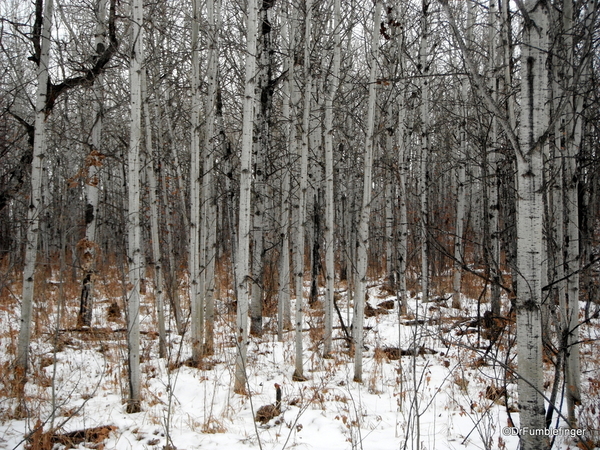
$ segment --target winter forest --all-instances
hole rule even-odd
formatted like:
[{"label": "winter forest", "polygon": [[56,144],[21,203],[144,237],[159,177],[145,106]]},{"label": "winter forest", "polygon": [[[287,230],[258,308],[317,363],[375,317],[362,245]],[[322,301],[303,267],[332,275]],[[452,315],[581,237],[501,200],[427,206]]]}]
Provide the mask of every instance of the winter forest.
[{"label": "winter forest", "polygon": [[0,448],[30,450],[84,449],[406,449],[600,449],[600,14],[598,0],[0,0]]}]

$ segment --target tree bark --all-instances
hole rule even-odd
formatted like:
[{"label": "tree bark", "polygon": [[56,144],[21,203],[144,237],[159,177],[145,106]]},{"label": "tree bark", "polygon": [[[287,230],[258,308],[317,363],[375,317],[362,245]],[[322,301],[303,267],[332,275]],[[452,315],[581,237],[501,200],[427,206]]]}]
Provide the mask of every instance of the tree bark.
[{"label": "tree bark", "polygon": [[43,22],[40,26],[40,48],[37,75],[36,111],[35,120],[34,143],[31,176],[31,191],[28,208],[25,254],[21,311],[21,324],[18,337],[16,361],[18,383],[24,388],[25,380],[29,359],[28,355],[31,336],[32,313],[33,307],[35,269],[36,264],[41,213],[40,209],[42,193],[42,178],[46,148],[46,123],[47,117],[45,109],[48,91],[50,52],[50,43],[53,8],[53,0],[46,0],[43,13]]},{"label": "tree bark", "polygon": [[157,163],[154,153],[154,147],[152,137],[152,131],[150,117],[149,100],[147,86],[147,75],[143,72],[142,83],[142,91],[143,107],[145,130],[145,141],[146,159],[144,163],[148,185],[150,201],[152,254],[154,273],[154,279],[155,287],[154,292],[158,326],[159,342],[159,358],[167,358],[166,333],[163,294],[164,290],[163,259],[161,250],[160,229],[159,225],[160,205],[160,192],[157,177],[158,170]]},{"label": "tree bark", "polygon": [[131,104],[131,117],[127,180],[128,184],[128,219],[127,223],[128,237],[129,281],[131,287],[128,296],[127,333],[128,339],[129,383],[130,392],[127,404],[127,412],[132,413],[139,412],[141,408],[140,337],[140,325],[139,321],[140,305],[140,287],[142,262],[140,212],[141,191],[140,174],[140,151],[142,135],[142,66],[144,57],[143,52],[143,0],[134,0],[132,11],[132,51],[130,65]]},{"label": "tree bark", "polygon": [[[543,226],[544,204],[542,191],[544,134],[549,124],[547,56],[548,47],[547,36],[549,24],[547,6],[544,1],[538,0],[526,3],[523,35],[521,81],[521,113],[520,136],[521,152],[517,153],[517,270],[518,274],[516,307],[517,313],[518,386],[521,427],[530,430],[539,430],[545,428],[541,308],[542,300],[542,284]],[[525,432],[521,437],[521,446],[524,450],[547,449],[547,440]]]},{"label": "tree bark", "polygon": [[[80,259],[84,264],[84,275],[82,285],[80,308],[77,322],[79,327],[90,327],[92,322],[93,308],[93,294],[94,284],[93,280],[96,267],[96,260],[99,248],[96,242],[96,230],[98,210],[99,184],[98,171],[104,157],[100,152],[102,131],[103,113],[103,73],[98,73],[94,89],[95,98],[93,103],[95,120],[92,129],[92,149],[86,160],[87,169],[85,218],[86,230],[85,240],[81,246],[84,253]],[[96,4],[96,15],[97,19],[95,44],[98,50],[106,47],[106,27],[104,22],[106,15],[106,0],[98,0]]]},{"label": "tree bark", "polygon": [[201,173],[200,134],[201,90],[200,81],[200,51],[199,24],[201,13],[200,0],[193,0],[192,39],[192,98],[191,121],[191,158],[190,181],[190,202],[189,251],[188,259],[191,317],[190,317],[192,349],[192,361],[197,364],[202,358],[204,330],[204,301],[201,283],[200,237],[201,231]]},{"label": "tree bark", "polygon": [[245,71],[245,86],[243,102],[242,149],[240,162],[241,170],[240,181],[238,249],[237,260],[237,278],[238,291],[236,339],[238,350],[236,362],[234,392],[241,394],[246,391],[246,364],[248,340],[248,311],[249,307],[251,275],[250,270],[250,236],[252,176],[252,150],[255,95],[254,91],[256,84],[255,78],[257,38],[257,16],[258,11],[257,0],[248,0],[247,8],[247,33]]},{"label": "tree bark", "polygon": [[333,313],[335,272],[334,249],[335,251],[334,228],[335,224],[334,181],[333,150],[333,139],[334,135],[333,124],[333,100],[337,92],[341,58],[341,41],[340,37],[341,11],[340,0],[334,0],[333,7],[334,20],[333,25],[334,41],[332,74],[329,81],[325,106],[325,126],[324,130],[325,140],[325,195],[326,209],[325,242],[326,293],[324,309],[325,313],[325,325],[324,348],[323,353],[326,357],[330,355],[332,351]]},{"label": "tree bark", "polygon": [[362,359],[364,348],[363,339],[365,298],[366,292],[369,239],[369,223],[371,211],[372,185],[372,172],[375,142],[374,138],[375,110],[377,95],[376,87],[377,67],[379,48],[379,27],[381,12],[381,1],[377,0],[375,6],[371,39],[371,45],[369,83],[369,93],[367,109],[367,118],[364,157],[364,171],[362,204],[358,235],[357,272],[354,301],[355,309],[354,332],[355,349],[354,362],[354,381],[362,383]]},{"label": "tree bark", "polygon": [[312,0],[306,0],[305,7],[304,56],[304,76],[305,80],[302,125],[302,136],[300,158],[300,172],[297,215],[298,227],[296,240],[295,261],[294,265],[295,275],[296,304],[295,325],[295,368],[293,379],[297,381],[306,381],[303,371],[303,349],[302,334],[304,299],[303,287],[306,223],[308,176],[309,132],[312,89],[312,82],[310,58],[310,50],[312,30]]},{"label": "tree bark", "polygon": [[422,294],[421,301],[427,301],[429,293],[429,252],[428,248],[429,184],[429,131],[430,123],[429,116],[430,112],[429,107],[429,88],[428,77],[429,65],[428,56],[429,36],[428,9],[430,5],[428,1],[424,0],[422,4],[421,34],[419,56],[419,65],[421,97],[421,109],[420,113],[421,123],[421,150],[420,173],[419,190],[420,188],[420,224],[421,246],[421,288]]}]

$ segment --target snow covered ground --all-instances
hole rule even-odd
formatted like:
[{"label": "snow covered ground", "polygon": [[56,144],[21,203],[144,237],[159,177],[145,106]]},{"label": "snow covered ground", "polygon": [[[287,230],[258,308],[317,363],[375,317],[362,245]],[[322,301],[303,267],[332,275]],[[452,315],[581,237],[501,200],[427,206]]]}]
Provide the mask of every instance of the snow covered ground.
[{"label": "snow covered ground", "polygon": [[[0,308],[0,362],[5,383],[1,385],[0,414],[0,449],[26,449],[26,437],[42,423],[45,430],[59,426],[58,434],[93,428],[98,432],[84,442],[71,434],[77,448],[132,449],[273,449],[296,448],[320,450],[351,449],[517,449],[518,439],[512,427],[519,425],[515,377],[505,369],[516,368],[513,324],[507,324],[494,347],[475,326],[477,303],[464,297],[465,310],[449,309],[450,301],[423,303],[411,297],[408,316],[399,318],[396,309],[365,319],[364,383],[353,382],[353,359],[338,327],[333,358],[323,360],[321,338],[322,313],[318,310],[307,311],[305,323],[305,382],[292,382],[294,347],[293,331],[286,333],[284,342],[277,342],[274,318],[266,318],[263,338],[252,338],[248,353],[248,397],[232,393],[235,356],[233,318],[225,302],[218,302],[219,314],[215,356],[207,358],[202,368],[192,368],[183,364],[192,354],[186,339],[169,332],[169,361],[159,358],[154,322],[155,312],[149,295],[142,309],[142,391],[144,400],[141,413],[126,414],[123,400],[128,396],[124,320],[108,321],[106,311],[111,299],[103,298],[96,303],[94,332],[67,331],[75,322],[77,299],[70,300],[63,312],[56,354],[54,344],[55,304],[36,305],[38,321],[48,324],[48,329],[38,329],[31,349],[32,369],[26,391],[27,419],[15,418],[16,402],[7,389],[18,326],[19,303],[15,301]],[[600,422],[600,369],[598,365],[598,319],[582,328],[582,364],[586,399],[579,409],[583,422],[597,429]],[[282,385],[282,414],[263,425],[252,420],[258,407],[275,402],[275,383]],[[373,283],[369,291],[369,303],[374,307],[391,298],[380,289],[380,283]],[[556,436],[555,448],[575,448],[579,442],[576,437]],[[343,319],[348,317],[346,292],[340,289],[338,302]],[[555,376],[550,364],[546,368],[548,387]],[[404,350],[400,360],[393,359],[396,348]],[[553,419],[558,434],[565,423]],[[590,441],[590,429],[583,430]]]}]

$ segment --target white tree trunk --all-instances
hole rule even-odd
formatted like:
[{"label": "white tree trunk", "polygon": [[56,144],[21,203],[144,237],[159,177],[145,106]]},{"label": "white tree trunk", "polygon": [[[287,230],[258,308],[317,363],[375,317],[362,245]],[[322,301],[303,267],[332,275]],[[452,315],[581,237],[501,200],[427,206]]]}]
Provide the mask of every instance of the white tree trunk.
[{"label": "white tree trunk", "polygon": [[141,186],[140,179],[140,151],[142,135],[142,91],[143,37],[143,0],[134,0],[132,11],[132,50],[130,66],[131,101],[131,114],[130,139],[128,157],[128,220],[127,224],[128,236],[129,282],[131,287],[128,300],[127,330],[128,334],[129,378],[130,395],[128,400],[127,411],[131,413],[140,411],[141,403],[140,354],[140,330],[139,326],[140,296],[140,286],[142,262],[140,217]]},{"label": "white tree trunk", "polygon": [[160,207],[160,194],[156,174],[157,170],[156,163],[154,156],[154,150],[150,117],[149,99],[147,88],[147,77],[145,72],[143,72],[142,83],[142,92],[145,130],[145,142],[146,158],[144,166],[148,185],[150,201],[151,217],[151,230],[152,252],[155,286],[154,292],[157,315],[159,339],[159,357],[164,359],[167,355],[165,318],[163,295],[164,289],[162,259],[159,221]]},{"label": "white tree trunk", "polygon": [[[501,313],[500,285],[501,279],[500,265],[499,212],[500,204],[497,173],[498,169],[498,124],[495,115],[492,120],[490,140],[491,144],[488,157],[490,180],[488,184],[488,212],[489,245],[490,277],[492,281],[491,292],[491,311],[493,317],[499,317]],[[498,60],[496,48],[498,44],[497,19],[498,9],[497,0],[490,0],[489,20],[490,24],[490,44],[491,78],[490,82],[492,100],[497,103],[500,77],[499,70],[500,64]]]},{"label": "white tree trunk", "polygon": [[[397,270],[398,314],[399,318],[407,313],[407,290],[406,275],[408,251],[408,221],[406,180],[409,172],[407,152],[406,127],[407,110],[406,101],[406,82],[401,78],[399,93],[398,118],[398,126],[396,131],[398,152],[397,156],[399,169],[398,178],[399,213],[398,222],[398,266]],[[404,55],[405,37],[404,30],[401,30],[397,50],[398,65],[401,77],[404,75],[405,67],[405,59]],[[406,10],[404,6],[400,8],[400,17],[403,17]],[[399,347],[401,340],[401,327],[399,327]]]},{"label": "white tree trunk", "polygon": [[[518,195],[517,214],[517,315],[518,385],[521,428],[536,430],[545,428],[545,415],[543,391],[542,327],[541,318],[542,289],[543,221],[544,211],[543,192],[543,136],[549,124],[547,56],[548,11],[543,1],[530,1],[526,5],[531,22],[525,21],[522,48],[522,69],[520,142],[522,151],[517,152],[517,191]],[[547,448],[547,440],[525,432],[521,437],[521,449],[528,450]]]},{"label": "white tree trunk", "polygon": [[[565,231],[564,272],[569,275],[566,282],[566,291],[567,309],[562,311],[564,329],[567,333],[566,343],[565,378],[569,425],[573,428],[577,426],[575,411],[575,406],[581,403],[581,373],[579,355],[579,323],[580,245],[578,188],[579,184],[577,162],[583,137],[582,115],[584,99],[582,95],[568,95],[568,103],[565,120],[567,129],[565,145],[566,153],[563,166],[565,187],[564,191],[566,227]],[[573,36],[576,32],[573,28],[573,0],[563,0],[563,28],[565,35],[566,58],[565,65],[565,78],[567,82],[572,82],[573,78],[574,57]],[[587,72],[587,61],[583,61],[583,71]],[[588,79],[584,72],[583,80]]]},{"label": "white tree trunk", "polygon": [[325,243],[326,291],[325,306],[325,330],[323,355],[328,356],[332,351],[333,315],[335,269],[334,253],[335,245],[334,235],[335,218],[334,190],[333,143],[333,100],[337,91],[341,57],[341,42],[340,35],[341,13],[340,0],[334,0],[333,11],[334,16],[333,29],[334,36],[333,65],[331,76],[329,82],[325,104],[325,127],[324,131],[325,141],[325,192],[326,210]]},{"label": "white tree trunk", "polygon": [[[279,277],[278,310],[278,340],[283,342],[283,330],[291,328],[290,291],[290,260],[289,256],[290,244],[290,177],[290,170],[286,169],[282,182],[281,215],[281,230],[282,238],[280,258]],[[285,61],[285,68],[287,75],[284,80],[283,95],[283,119],[285,123],[288,150],[285,157],[289,164],[290,157],[295,151],[295,138],[292,108],[294,61],[293,53],[294,45],[294,39],[296,27],[295,9],[291,5],[292,11],[288,16],[289,21],[284,21],[282,35],[288,39],[288,56]],[[291,29],[287,23],[291,21]]]},{"label": "white tree trunk", "polygon": [[17,378],[24,388],[25,377],[28,367],[28,356],[31,333],[34,287],[35,266],[37,255],[40,221],[42,189],[43,166],[46,148],[46,113],[45,108],[49,75],[48,73],[50,58],[50,43],[53,9],[53,0],[46,0],[40,42],[41,48],[37,76],[37,84],[35,126],[34,144],[31,174],[31,193],[28,208],[25,256],[23,275],[23,283],[21,313],[21,324],[18,337],[16,363],[17,367]]},{"label": "white tree trunk", "polygon": [[245,86],[243,102],[242,151],[240,161],[240,171],[239,225],[237,263],[237,274],[238,294],[236,335],[238,350],[236,364],[234,392],[243,394],[246,390],[246,363],[248,340],[248,310],[249,306],[251,277],[250,268],[250,242],[252,171],[252,150],[255,95],[254,94],[256,83],[255,77],[257,37],[257,0],[248,0],[247,8],[247,48],[245,66]]},{"label": "white tree trunk", "polygon": [[200,68],[200,55],[199,24],[201,13],[200,0],[193,0],[192,39],[192,87],[191,126],[191,158],[190,181],[190,200],[189,255],[188,259],[189,269],[189,282],[191,315],[190,319],[192,348],[192,359],[196,364],[201,360],[204,331],[204,311],[203,292],[201,292],[200,241],[201,225],[201,180],[200,119],[201,103]]},{"label": "white tree trunk", "polygon": [[[169,260],[170,302],[178,334],[182,335],[185,329],[185,325],[179,295],[177,272],[177,265],[175,261],[175,253],[173,239],[175,232],[175,212],[172,204],[167,195],[169,187],[166,170],[162,170],[160,179],[163,204],[165,205],[166,229],[167,253]],[[165,148],[162,133],[158,133],[159,144],[159,148]],[[160,117],[160,108],[156,105],[156,117]],[[184,227],[184,236],[187,236],[187,227]],[[183,221],[187,224],[187,218]],[[173,146],[169,144],[172,151]],[[186,217],[185,210],[183,216]]]},{"label": "white tree trunk", "polygon": [[204,288],[203,293],[206,310],[206,326],[203,353],[211,356],[214,352],[214,298],[215,280],[216,246],[217,216],[214,183],[214,165],[216,148],[215,129],[217,90],[218,57],[219,51],[218,43],[220,26],[220,1],[208,0],[207,5],[209,36],[207,81],[208,87],[205,118],[206,123],[203,149],[205,165],[202,187],[203,213],[202,217],[203,225],[202,235],[203,249],[202,254],[204,271],[203,276],[204,280],[203,284]]},{"label": "white tree trunk", "polygon": [[[282,238],[280,259],[279,276],[278,313],[278,341],[283,342],[283,329],[291,327],[290,294],[290,267],[289,250],[290,246],[289,239],[290,227],[289,223],[290,209],[289,197],[290,187],[290,177],[289,170],[286,170],[282,183],[282,192],[281,207],[282,211],[281,222],[281,230]],[[287,117],[284,112],[284,117]]]},{"label": "white tree trunk", "polygon": [[259,29],[258,54],[258,87],[256,92],[258,103],[255,120],[256,126],[254,173],[254,194],[252,220],[252,233],[253,237],[252,254],[252,277],[253,281],[250,311],[251,318],[250,333],[257,336],[262,335],[265,262],[264,251],[265,230],[268,225],[265,215],[267,198],[267,176],[266,171],[267,153],[270,142],[270,118],[272,105],[271,81],[272,51],[270,14],[271,2],[261,0],[258,20],[261,25]]},{"label": "white tree trunk", "polygon": [[427,301],[429,293],[428,231],[429,175],[429,116],[430,112],[429,107],[429,93],[428,72],[429,68],[428,53],[429,38],[428,13],[429,3],[424,1],[423,6],[421,37],[419,55],[421,99],[421,158],[419,188],[420,190],[420,209],[421,257],[421,281],[422,301]]},{"label": "white tree trunk", "polygon": [[[100,152],[103,115],[103,74],[99,74],[96,78],[94,85],[95,98],[93,103],[94,113],[94,122],[91,135],[92,143],[92,150],[86,159],[87,177],[85,188],[86,196],[85,216],[86,230],[85,241],[81,245],[84,255],[79,255],[85,272],[83,279],[79,314],[78,319],[78,326],[91,327],[93,308],[93,293],[94,283],[93,277],[95,270],[96,259],[98,255],[96,240],[97,211],[99,194],[99,183],[98,174],[103,156]],[[98,51],[106,45],[106,27],[104,22],[106,17],[106,0],[98,0],[95,13],[97,18],[95,43]]]},{"label": "white tree trunk", "polygon": [[[460,133],[460,160],[458,164],[457,185],[457,196],[456,219],[454,243],[454,261],[452,308],[461,309],[461,301],[462,267],[464,263],[464,243],[465,215],[467,197],[466,192],[466,166],[468,159],[467,125],[468,119],[468,107],[469,81],[465,76],[461,81],[461,94],[463,105],[462,116],[463,116]],[[472,3],[467,3],[467,10],[466,41],[470,43],[472,39],[472,31],[474,19],[474,7]]]},{"label": "white tree trunk", "polygon": [[355,309],[354,332],[355,349],[354,374],[354,381],[362,383],[362,359],[364,347],[363,342],[364,315],[367,274],[369,239],[369,224],[371,208],[372,188],[372,170],[374,154],[374,132],[376,97],[376,82],[379,47],[379,28],[381,12],[381,1],[377,0],[375,6],[371,39],[371,45],[369,83],[369,90],[364,158],[364,172],[362,205],[358,233],[358,243],[357,272],[354,301]]},{"label": "white tree trunk", "polygon": [[302,138],[300,160],[300,172],[297,215],[298,225],[296,244],[294,269],[295,273],[296,306],[295,323],[295,368],[293,379],[299,381],[305,380],[303,372],[303,348],[302,337],[304,294],[303,290],[306,222],[306,214],[308,179],[309,128],[312,91],[312,81],[310,59],[311,27],[312,17],[312,0],[306,0],[305,7],[304,62],[304,75],[305,79],[302,126]]}]

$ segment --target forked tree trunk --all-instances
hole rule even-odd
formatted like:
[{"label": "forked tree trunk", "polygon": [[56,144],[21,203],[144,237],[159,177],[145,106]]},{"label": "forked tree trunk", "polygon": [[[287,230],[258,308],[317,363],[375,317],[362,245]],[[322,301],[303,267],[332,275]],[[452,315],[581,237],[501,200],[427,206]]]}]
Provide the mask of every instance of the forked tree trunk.
[{"label": "forked tree trunk", "polygon": [[[543,136],[549,124],[547,59],[548,43],[547,36],[549,24],[547,6],[543,0],[526,2],[527,18],[524,23],[522,54],[520,148],[517,152],[517,270],[518,274],[516,307],[517,311],[518,385],[520,414],[520,424],[523,429],[538,430],[545,428],[541,310],[542,292],[543,218],[544,214],[543,187]],[[546,438],[525,432],[521,437],[521,448],[525,450],[546,449],[548,443]]]},{"label": "forked tree trunk", "polygon": [[23,284],[21,310],[21,323],[18,337],[16,363],[17,370],[16,374],[20,387],[24,388],[26,374],[29,360],[28,356],[31,333],[34,287],[35,266],[37,255],[40,221],[42,189],[43,164],[46,150],[46,121],[47,117],[45,109],[49,76],[48,73],[50,57],[50,32],[52,24],[53,0],[47,0],[44,9],[44,15],[40,39],[41,47],[37,72],[37,84],[34,144],[31,174],[31,191],[28,208],[24,269],[23,270]]},{"label": "forked tree trunk", "polygon": [[372,171],[375,145],[374,134],[376,95],[376,83],[379,46],[379,36],[380,30],[379,26],[381,13],[381,0],[376,0],[373,21],[373,26],[371,38],[371,45],[369,83],[369,90],[364,158],[364,172],[362,205],[358,233],[358,245],[357,272],[354,301],[355,309],[354,332],[355,351],[354,360],[354,381],[362,383],[362,358],[364,349],[363,340],[365,297],[366,292],[369,237],[369,224],[371,209],[372,187]]},{"label": "forked tree trunk", "polygon": [[249,307],[251,275],[250,270],[250,242],[252,171],[252,156],[254,109],[255,98],[254,91],[256,84],[255,76],[257,37],[257,0],[248,0],[247,7],[247,48],[245,66],[245,85],[243,103],[242,150],[240,162],[239,234],[238,234],[237,275],[238,295],[236,329],[236,344],[238,348],[236,363],[234,391],[240,394],[246,392],[246,367],[248,339],[248,311]]},{"label": "forked tree trunk", "polygon": [[130,66],[131,101],[131,120],[127,178],[128,182],[128,220],[127,224],[128,236],[129,282],[131,286],[128,296],[127,333],[128,339],[129,383],[130,392],[127,404],[127,412],[132,413],[139,412],[141,408],[140,349],[140,287],[142,263],[140,213],[141,190],[140,175],[140,151],[142,135],[142,86],[143,42],[143,0],[134,0],[132,11],[132,50]]}]

